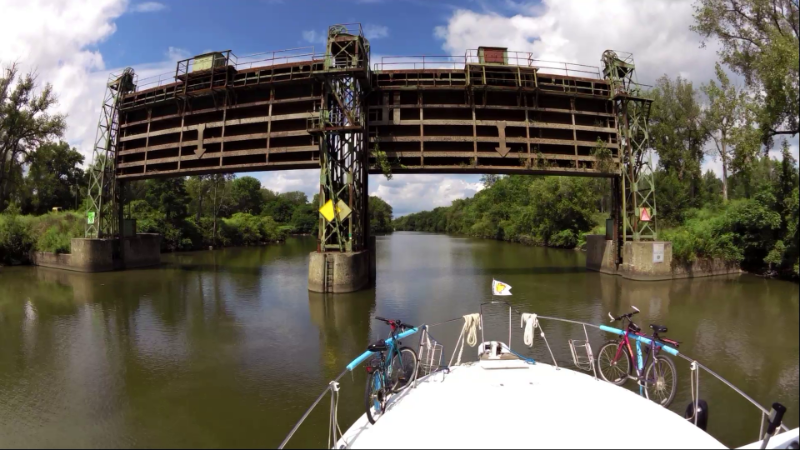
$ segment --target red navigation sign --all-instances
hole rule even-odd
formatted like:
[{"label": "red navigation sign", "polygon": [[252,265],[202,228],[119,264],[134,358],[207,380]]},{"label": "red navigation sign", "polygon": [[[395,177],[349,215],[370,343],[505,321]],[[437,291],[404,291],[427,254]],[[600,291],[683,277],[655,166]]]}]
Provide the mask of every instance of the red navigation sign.
[{"label": "red navigation sign", "polygon": [[640,221],[648,222],[651,221],[651,213],[650,208],[647,208],[644,207],[640,208]]}]

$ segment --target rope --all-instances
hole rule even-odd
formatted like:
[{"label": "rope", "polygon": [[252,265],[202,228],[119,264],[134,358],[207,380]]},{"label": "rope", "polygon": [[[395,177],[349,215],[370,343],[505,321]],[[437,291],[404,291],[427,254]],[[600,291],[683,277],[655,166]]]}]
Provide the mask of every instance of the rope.
[{"label": "rope", "polygon": [[465,322],[461,334],[463,338],[456,365],[460,364],[465,343],[474,348],[478,343],[477,334],[477,330],[481,328],[480,319],[480,313],[475,313],[463,316]]},{"label": "rope", "polygon": [[476,313],[463,316],[465,323],[463,328],[465,335],[466,342],[470,347],[474,347],[478,344],[477,339],[477,330],[481,328],[480,321],[480,314]]},{"label": "rope", "polygon": [[521,325],[524,329],[524,333],[523,338],[525,346],[526,344],[529,348],[533,348],[534,342],[534,331],[537,327],[541,329],[539,326],[537,316],[536,314],[524,313],[521,316]]},{"label": "rope", "polygon": [[[329,386],[331,393],[331,403],[329,423],[328,448],[332,448],[338,442],[339,438],[344,438],[338,422],[338,410],[339,392],[340,388],[338,382],[330,381]],[[345,442],[345,446],[349,447],[349,443]],[[338,437],[336,436],[338,431]]]}]

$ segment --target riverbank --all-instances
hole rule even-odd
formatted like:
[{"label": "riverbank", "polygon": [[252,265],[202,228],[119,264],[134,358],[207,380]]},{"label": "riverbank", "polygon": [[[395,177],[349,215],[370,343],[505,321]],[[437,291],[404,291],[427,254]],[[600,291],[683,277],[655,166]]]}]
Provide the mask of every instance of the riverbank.
[{"label": "riverbank", "polygon": [[[0,265],[23,265],[35,263],[36,258],[54,262],[60,258],[56,255],[67,255],[72,253],[72,239],[85,237],[85,219],[82,214],[72,211],[54,212],[39,216],[25,216],[12,213],[0,214]],[[213,240],[211,235],[207,240],[201,232],[190,232],[175,245],[175,237],[174,228],[163,225],[159,228],[156,223],[146,220],[138,225],[138,230],[147,234],[157,234],[163,236],[160,240],[160,252],[165,253],[176,251],[203,250],[212,247],[233,247],[275,244],[286,240],[290,227],[282,226],[268,216],[264,217],[255,216],[245,213],[237,213],[229,218],[221,218],[218,222],[219,228],[217,240]],[[196,229],[197,225],[187,220],[182,229]]]},{"label": "riverbank", "polygon": [[[495,180],[471,198],[453,201],[451,206],[410,214],[394,220],[393,225],[397,231],[421,231],[521,243],[528,245],[561,248],[584,248],[587,235],[605,234],[605,223],[608,213],[598,212],[598,206],[607,207],[610,199],[608,180],[512,175]],[[742,270],[766,276],[798,281],[800,277],[800,250],[798,228],[798,191],[796,187],[779,196],[772,193],[778,189],[766,184],[758,194],[725,202],[715,196],[701,207],[677,209],[669,195],[659,197],[658,239],[672,242],[674,261],[682,267],[695,267],[698,261],[717,261],[726,265],[735,264]]]}]

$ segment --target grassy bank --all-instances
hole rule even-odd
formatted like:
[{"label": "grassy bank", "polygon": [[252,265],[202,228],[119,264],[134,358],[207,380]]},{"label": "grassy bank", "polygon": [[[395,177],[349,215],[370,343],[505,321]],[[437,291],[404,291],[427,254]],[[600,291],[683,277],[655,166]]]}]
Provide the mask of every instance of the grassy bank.
[{"label": "grassy bank", "polygon": [[58,253],[68,253],[70,249],[70,240],[74,237],[80,237],[84,235],[84,220],[82,215],[75,212],[56,212],[38,216],[23,216],[12,212],[0,214],[0,264],[23,264],[29,262],[29,252],[34,251],[44,251]]},{"label": "grassy bank", "polygon": [[[236,213],[231,217],[218,219],[219,237],[215,243],[212,237],[213,221],[201,219],[201,225],[196,224],[191,219],[175,224],[149,217],[138,222],[139,232],[155,232],[163,235],[162,251],[187,250],[206,248],[210,245],[229,246],[243,246],[260,245],[284,241],[293,228],[279,225],[270,216],[255,216],[245,213]],[[55,212],[37,216],[8,213],[0,214],[0,264],[7,265],[25,264],[30,263],[30,251],[41,251],[59,253],[69,253],[71,238],[85,236],[85,219],[83,213],[69,212]]]}]

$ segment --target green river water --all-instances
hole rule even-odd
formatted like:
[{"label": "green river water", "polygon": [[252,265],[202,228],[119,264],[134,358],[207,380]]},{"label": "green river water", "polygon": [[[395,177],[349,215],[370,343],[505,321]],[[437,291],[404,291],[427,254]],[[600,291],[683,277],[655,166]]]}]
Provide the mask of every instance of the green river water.
[{"label": "green river water", "polygon": [[[275,447],[330,380],[371,341],[387,333],[386,326],[371,319],[377,315],[414,323],[435,323],[474,312],[489,299],[492,277],[513,285],[513,296],[507,298],[518,310],[594,323],[607,323],[607,312],[624,313],[633,304],[642,310],[636,321],[645,328],[650,321],[669,326],[667,336],[682,341],[681,350],[707,365],[765,405],[781,400],[788,408],[787,425],[798,427],[799,285],[746,275],[666,282],[634,282],[586,271],[584,253],[430,234],[398,233],[377,238],[377,281],[374,288],[351,294],[327,296],[307,292],[307,260],[316,243],[313,238],[292,238],[283,245],[163,255],[164,264],[157,268],[98,274],[84,274],[33,267],[0,267],[0,447]],[[746,401],[708,375],[701,375],[701,395],[710,405],[710,432],[727,445],[740,445],[757,439],[759,412]],[[343,379],[339,417],[344,428],[363,412],[364,373],[360,368]],[[325,446],[329,405],[327,398],[299,431],[290,446]],[[541,321],[559,363],[572,365],[567,340],[584,335],[580,326]],[[681,413],[691,399],[688,363],[677,359],[679,390],[672,409]],[[444,345],[448,360],[462,323],[454,322],[431,331]],[[516,316],[511,345],[544,362],[550,362],[544,346],[538,339],[533,350],[524,349]],[[654,426],[631,413],[624,418],[628,426]],[[611,335],[589,330],[595,349]],[[490,418],[503,412],[475,411],[476,420]],[[489,337],[508,340],[506,328]],[[626,407],[622,402],[609,408],[610,415]],[[475,360],[474,348],[464,353]],[[654,435],[671,432],[655,428]]]}]

